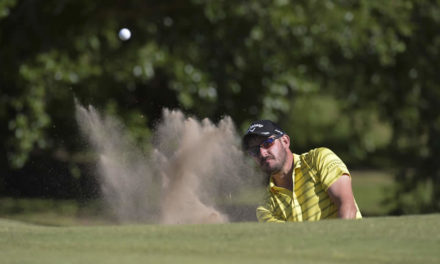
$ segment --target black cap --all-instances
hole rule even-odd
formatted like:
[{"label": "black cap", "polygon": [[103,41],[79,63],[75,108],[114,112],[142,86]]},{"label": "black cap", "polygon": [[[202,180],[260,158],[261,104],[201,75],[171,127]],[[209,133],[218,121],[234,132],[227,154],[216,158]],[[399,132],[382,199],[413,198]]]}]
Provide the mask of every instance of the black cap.
[{"label": "black cap", "polygon": [[252,122],[248,129],[243,137],[243,147],[246,148],[248,139],[253,135],[268,137],[273,136],[271,135],[276,135],[280,136],[285,134],[277,124],[269,120],[258,120],[260,121],[256,121]]}]

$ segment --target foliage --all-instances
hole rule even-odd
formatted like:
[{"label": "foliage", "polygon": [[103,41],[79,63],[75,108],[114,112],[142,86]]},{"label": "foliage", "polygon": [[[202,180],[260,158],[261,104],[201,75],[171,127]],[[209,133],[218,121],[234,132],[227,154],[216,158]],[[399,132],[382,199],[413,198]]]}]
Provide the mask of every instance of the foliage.
[{"label": "foliage", "polygon": [[[17,169],[35,172],[32,162],[41,157],[60,159],[56,153],[69,153],[61,158],[71,168],[77,168],[76,153],[83,150],[75,123],[73,98],[122,117],[136,140],[146,147],[150,132],[161,113],[162,107],[174,108],[178,107],[191,114],[216,120],[225,115],[230,115],[241,131],[251,119],[268,118],[278,121],[297,139],[295,148],[300,150],[317,145],[330,145],[346,159],[358,165],[391,166],[398,171],[396,180],[402,185],[396,195],[400,208],[413,208],[407,212],[440,210],[440,168],[436,159],[440,153],[440,116],[436,106],[440,98],[438,67],[440,44],[440,0],[358,1],[345,0],[305,1],[224,1],[220,0],[150,1],[52,1],[8,0],[0,2],[0,59],[2,63],[0,107],[1,161],[3,169],[1,177],[7,186]],[[406,195],[428,183],[433,187],[429,198],[410,201],[416,205],[408,207]],[[117,32],[122,26],[132,30],[132,38],[126,41],[118,39]]]}]

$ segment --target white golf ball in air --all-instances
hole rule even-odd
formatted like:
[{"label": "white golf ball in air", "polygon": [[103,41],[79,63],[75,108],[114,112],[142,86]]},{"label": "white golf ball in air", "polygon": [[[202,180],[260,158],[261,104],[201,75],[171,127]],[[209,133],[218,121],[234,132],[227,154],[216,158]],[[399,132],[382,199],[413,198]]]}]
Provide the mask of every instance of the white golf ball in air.
[{"label": "white golf ball in air", "polygon": [[130,30],[126,28],[122,28],[119,32],[119,34],[118,35],[121,40],[125,41],[131,38],[131,32]]}]

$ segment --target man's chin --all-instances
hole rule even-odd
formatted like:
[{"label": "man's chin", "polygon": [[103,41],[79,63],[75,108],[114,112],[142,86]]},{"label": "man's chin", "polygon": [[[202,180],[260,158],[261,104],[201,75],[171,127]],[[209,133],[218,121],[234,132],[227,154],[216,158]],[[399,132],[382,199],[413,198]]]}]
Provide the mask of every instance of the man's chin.
[{"label": "man's chin", "polygon": [[272,166],[269,166],[271,165],[266,163],[262,165],[261,168],[263,171],[269,174],[272,174],[280,171],[280,168]]}]

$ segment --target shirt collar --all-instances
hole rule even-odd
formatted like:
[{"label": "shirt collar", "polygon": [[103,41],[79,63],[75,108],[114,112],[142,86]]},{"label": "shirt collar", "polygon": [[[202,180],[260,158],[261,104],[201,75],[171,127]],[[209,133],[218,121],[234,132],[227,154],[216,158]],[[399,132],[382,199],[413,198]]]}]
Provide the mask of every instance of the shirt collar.
[{"label": "shirt collar", "polygon": [[294,169],[296,169],[301,167],[301,162],[300,155],[293,153],[294,161]]}]

